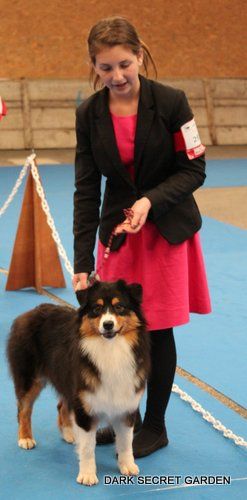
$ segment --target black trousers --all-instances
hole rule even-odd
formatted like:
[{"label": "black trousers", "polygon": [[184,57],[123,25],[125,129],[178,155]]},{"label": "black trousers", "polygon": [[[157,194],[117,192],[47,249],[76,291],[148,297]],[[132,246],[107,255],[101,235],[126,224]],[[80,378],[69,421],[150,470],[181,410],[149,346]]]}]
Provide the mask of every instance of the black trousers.
[{"label": "black trousers", "polygon": [[172,328],[164,330],[156,330],[150,332],[151,350],[151,371],[147,385],[147,400],[146,411],[143,423],[143,427],[149,428],[158,433],[161,433],[164,429],[164,418],[171,392],[176,368],[177,357],[176,356],[176,348]]}]

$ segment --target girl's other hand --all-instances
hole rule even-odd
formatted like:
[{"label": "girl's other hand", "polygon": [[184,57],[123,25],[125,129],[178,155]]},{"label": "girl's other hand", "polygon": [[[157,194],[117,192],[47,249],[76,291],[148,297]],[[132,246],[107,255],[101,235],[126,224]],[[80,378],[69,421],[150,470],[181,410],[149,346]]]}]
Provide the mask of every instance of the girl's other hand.
[{"label": "girl's other hand", "polygon": [[75,274],[72,279],[72,284],[75,292],[81,290],[87,289],[88,287],[88,279],[89,273],[77,273],[79,274]]},{"label": "girl's other hand", "polygon": [[146,221],[149,211],[151,207],[151,202],[147,197],[143,197],[135,202],[131,209],[133,213],[132,219],[126,218],[122,223],[118,225],[115,231],[115,234],[120,234],[125,232],[127,233],[134,234],[140,231]]}]

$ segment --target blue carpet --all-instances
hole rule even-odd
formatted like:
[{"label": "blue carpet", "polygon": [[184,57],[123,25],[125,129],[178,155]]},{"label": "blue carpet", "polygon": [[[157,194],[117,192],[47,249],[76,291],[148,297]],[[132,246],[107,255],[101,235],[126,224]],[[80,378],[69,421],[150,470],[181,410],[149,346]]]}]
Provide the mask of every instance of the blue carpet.
[{"label": "blue carpet", "polygon": [[218,187],[230,187],[247,185],[247,159],[225,159],[223,160],[207,160],[207,169],[206,171],[207,175],[203,188]]},{"label": "blue carpet", "polygon": [[[44,390],[35,405],[33,417],[33,428],[38,447],[29,451],[19,449],[16,443],[16,408],[13,385],[8,374],[5,353],[6,336],[14,316],[42,302],[44,298],[39,296],[30,290],[5,294],[4,290],[5,278],[2,277],[0,291],[0,297],[4,302],[5,313],[2,318],[2,332],[0,340],[0,361],[2,368],[0,377],[1,387],[1,401],[2,417],[0,431],[2,450],[0,461],[0,476],[2,497],[20,500],[34,497],[38,499],[65,499],[78,498],[81,494],[85,499],[94,498],[108,499],[123,496],[131,498],[158,498],[165,494],[176,495],[180,498],[207,498],[211,500],[222,497],[231,499],[242,498],[246,481],[233,481],[230,486],[208,486],[182,487],[184,476],[209,475],[226,475],[234,479],[246,477],[245,452],[223,437],[206,422],[175,394],[172,395],[167,415],[167,425],[170,442],[168,447],[149,457],[138,460],[141,475],[150,476],[181,476],[179,489],[169,490],[169,486],[163,486],[149,485],[137,484],[136,479],[134,485],[108,486],[104,484],[104,475],[119,476],[116,463],[113,445],[97,448],[96,454],[100,485],[90,489],[79,485],[75,481],[78,465],[74,447],[62,441],[56,426],[56,398],[53,390],[48,388]],[[239,416],[187,381],[177,376],[176,383],[237,434],[242,435],[246,434],[246,422]],[[144,410],[144,397],[141,409]]]},{"label": "blue carpet", "polygon": [[[246,367],[237,359],[241,358],[242,344],[245,340],[246,324],[246,290],[247,276],[246,259],[247,235],[246,231],[204,216],[204,223],[201,233],[212,299],[213,313],[208,316],[191,315],[191,323],[176,329],[176,333],[178,349],[178,363],[186,369],[236,400],[241,404],[246,404],[246,392],[238,381],[246,379]],[[40,169],[40,173],[50,208],[63,244],[71,263],[73,262],[72,209],[73,183],[73,168],[69,166],[44,166]],[[15,199],[4,216],[0,220],[0,230],[6,237],[1,240],[0,255],[0,266],[8,268],[17,222],[17,216],[22,196],[18,192],[19,200]],[[2,194],[8,193],[14,182],[15,176],[13,167],[0,169],[0,176],[3,180],[0,184]],[[69,276],[65,268],[64,272],[69,288],[52,290],[51,291],[70,303],[77,304],[72,288]],[[208,355],[212,360],[208,364]],[[193,345],[193,356],[190,355]]]},{"label": "blue carpet", "polygon": [[[222,436],[206,422],[175,394],[172,395],[167,414],[167,421],[170,443],[168,447],[147,458],[138,461],[141,475],[178,475],[182,477],[179,486],[132,485],[108,486],[103,484],[104,475],[118,475],[113,446],[97,447],[97,457],[100,485],[90,489],[76,484],[77,460],[73,447],[61,441],[56,425],[56,398],[52,389],[45,389],[35,406],[33,422],[34,432],[38,445],[36,449],[28,452],[18,448],[16,442],[16,410],[13,386],[9,377],[5,357],[6,336],[14,316],[42,302],[49,302],[48,298],[39,296],[32,290],[13,292],[4,292],[6,277],[0,273],[0,311],[1,316],[0,361],[1,402],[2,416],[0,431],[2,450],[0,458],[0,480],[2,497],[19,500],[32,498],[43,499],[75,499],[81,495],[86,499],[90,497],[106,499],[119,497],[140,498],[159,498],[163,496],[170,498],[221,499],[243,499],[246,495],[247,475],[246,452]],[[246,259],[247,237],[246,231],[204,216],[204,223],[201,233],[213,305],[213,314],[206,316],[191,315],[191,323],[176,329],[176,337],[179,365],[241,404],[246,405],[246,365],[245,361],[246,343],[246,286],[247,280]],[[48,202],[63,244],[72,263],[72,217],[73,167],[60,165],[41,167],[40,172]],[[247,438],[247,425],[244,419],[206,393],[177,375],[176,383],[237,434]],[[208,175],[205,187],[246,185],[246,171],[245,160],[208,162]],[[23,192],[22,188],[0,221],[0,266],[7,268],[9,264]],[[184,475],[229,475],[233,478],[231,486],[182,486]],[[20,168],[0,168],[0,207],[5,200],[13,186]],[[68,273],[64,270],[69,288],[51,291],[68,302],[76,304]]]},{"label": "blue carpet", "polygon": [[247,231],[205,217],[201,234],[212,302],[213,313],[205,316],[191,315],[191,323],[176,329],[176,336],[178,352],[178,364],[239,403],[246,407],[247,401],[246,392],[244,388],[243,381],[247,379],[247,367],[243,357],[243,350],[246,345],[246,334],[247,314],[246,303],[247,281],[246,251],[247,247]]}]

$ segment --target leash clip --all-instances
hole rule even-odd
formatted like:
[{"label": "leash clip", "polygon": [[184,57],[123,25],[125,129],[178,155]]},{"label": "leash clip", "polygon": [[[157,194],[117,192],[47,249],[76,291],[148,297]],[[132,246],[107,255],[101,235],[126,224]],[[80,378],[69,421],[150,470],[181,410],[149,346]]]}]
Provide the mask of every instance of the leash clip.
[{"label": "leash clip", "polygon": [[99,275],[98,275],[96,271],[92,271],[89,275],[87,280],[87,284],[88,286],[92,286],[96,281],[100,281]]}]

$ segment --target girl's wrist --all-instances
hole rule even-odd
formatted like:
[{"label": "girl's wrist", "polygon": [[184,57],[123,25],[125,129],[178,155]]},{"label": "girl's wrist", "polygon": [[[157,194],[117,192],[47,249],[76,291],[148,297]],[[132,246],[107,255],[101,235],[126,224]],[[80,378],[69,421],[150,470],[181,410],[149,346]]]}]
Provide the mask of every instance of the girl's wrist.
[{"label": "girl's wrist", "polygon": [[146,202],[149,209],[151,208],[151,203],[149,199],[150,198],[148,198],[145,196],[141,199],[145,200],[145,204]]}]

